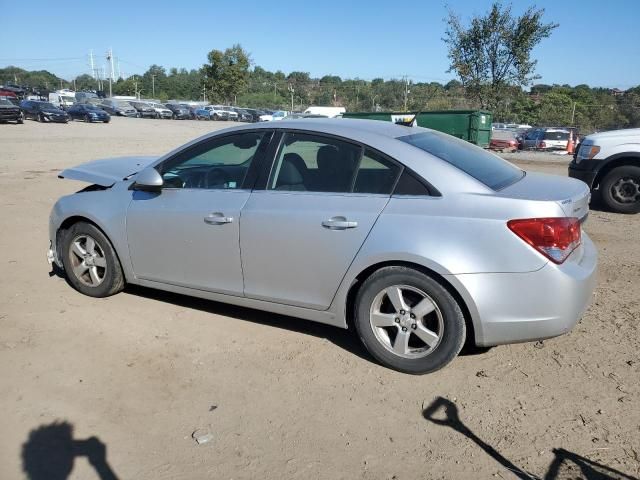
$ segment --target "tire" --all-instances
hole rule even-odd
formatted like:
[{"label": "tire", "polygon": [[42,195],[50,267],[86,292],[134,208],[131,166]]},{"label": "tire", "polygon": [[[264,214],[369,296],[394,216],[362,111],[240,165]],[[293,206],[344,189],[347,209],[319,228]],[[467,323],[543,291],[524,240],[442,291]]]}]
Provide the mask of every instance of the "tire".
[{"label": "tire", "polygon": [[[383,365],[398,371],[411,374],[423,374],[433,372],[444,367],[456,357],[465,343],[466,331],[465,321],[461,308],[447,289],[431,277],[413,269],[399,266],[383,267],[371,275],[362,285],[357,294],[355,304],[355,329],[362,343],[374,358]],[[398,296],[392,294],[399,291],[407,310],[395,308],[391,298],[395,296],[395,303],[398,307]],[[407,340],[403,343],[397,344],[400,338]]]},{"label": "tire", "polygon": [[[77,290],[86,295],[94,297],[107,297],[119,292],[124,288],[125,282],[121,266],[114,249],[105,235],[94,225],[84,222],[78,222],[65,232],[62,241],[61,257],[68,282]],[[93,240],[95,246],[92,250],[88,239]]]},{"label": "tire", "polygon": [[110,122],[110,120],[106,119],[108,120],[103,120],[103,124],[104,122],[106,124]]},{"label": "tire", "polygon": [[44,115],[41,112],[39,115],[38,113],[37,120],[39,122],[44,123],[45,121]]},{"label": "tire", "polygon": [[219,120],[219,116],[216,114],[215,113],[212,119],[215,121],[218,121]]},{"label": "tire", "polygon": [[616,213],[633,214],[640,212],[640,167],[631,165],[616,167],[608,173],[606,175],[600,183],[600,193],[603,203],[611,210]]},{"label": "tire", "polygon": [[91,123],[91,117],[87,114],[86,116],[85,114],[84,121],[87,123]]},{"label": "tire", "polygon": [[17,124],[22,124],[24,123],[24,119],[21,117],[17,119],[16,120]]}]

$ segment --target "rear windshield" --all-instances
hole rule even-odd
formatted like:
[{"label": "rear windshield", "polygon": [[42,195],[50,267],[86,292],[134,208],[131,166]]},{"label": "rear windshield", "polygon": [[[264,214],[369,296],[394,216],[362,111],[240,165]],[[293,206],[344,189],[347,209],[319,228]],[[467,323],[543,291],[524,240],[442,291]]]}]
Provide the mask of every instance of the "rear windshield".
[{"label": "rear windshield", "polygon": [[397,138],[400,140],[414,146],[447,162],[473,177],[493,190],[498,190],[514,183],[524,176],[524,172],[501,158],[469,143],[449,135],[437,132],[423,132]]},{"label": "rear windshield", "polygon": [[543,139],[546,140],[568,140],[569,136],[569,132],[559,132],[545,131]]}]

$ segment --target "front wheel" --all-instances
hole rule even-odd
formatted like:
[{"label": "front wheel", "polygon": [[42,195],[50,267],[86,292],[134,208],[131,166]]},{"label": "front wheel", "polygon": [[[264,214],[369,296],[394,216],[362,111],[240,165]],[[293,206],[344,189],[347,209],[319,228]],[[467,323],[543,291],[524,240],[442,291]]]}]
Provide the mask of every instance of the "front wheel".
[{"label": "front wheel", "polygon": [[87,123],[91,123],[91,119],[90,115],[86,114],[88,115],[85,115],[84,121]]},{"label": "front wheel", "polygon": [[464,317],[460,307],[448,290],[431,277],[411,268],[396,266],[379,269],[365,281],[359,290],[356,298],[355,327],[361,341],[374,358],[387,367],[410,374],[421,374],[433,372],[445,366],[457,356],[465,342],[466,330]]},{"label": "front wheel", "polygon": [[94,297],[106,297],[117,293],[123,289],[125,284],[123,273],[117,256],[111,244],[107,238],[98,228],[91,224],[79,221],[66,231],[62,243],[61,256],[68,281],[78,291],[86,295]]},{"label": "front wheel", "polygon": [[613,211],[619,213],[632,214],[640,212],[640,167],[636,166],[628,165],[615,168],[605,176],[600,185],[600,190],[602,199],[606,206]]}]

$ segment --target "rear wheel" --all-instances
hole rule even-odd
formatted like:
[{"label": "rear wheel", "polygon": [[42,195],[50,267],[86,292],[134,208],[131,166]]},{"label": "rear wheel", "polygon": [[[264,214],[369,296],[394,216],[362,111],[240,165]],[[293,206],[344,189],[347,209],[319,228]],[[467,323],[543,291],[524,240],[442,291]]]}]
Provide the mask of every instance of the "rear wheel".
[{"label": "rear wheel", "polygon": [[629,165],[615,168],[606,175],[600,184],[600,190],[602,199],[606,206],[614,212],[630,214],[640,212],[640,167]]},{"label": "rear wheel", "polygon": [[89,114],[86,114],[84,118],[84,121],[87,123],[91,123],[91,118]]},{"label": "rear wheel", "polygon": [[418,271],[406,267],[394,266],[380,269],[366,280],[358,292],[356,299],[355,327],[362,342],[374,358],[387,367],[407,373],[422,374],[435,371],[445,366],[457,356],[464,344],[466,333],[465,321],[460,307],[454,298],[442,285],[432,278]]},{"label": "rear wheel", "polygon": [[106,297],[117,293],[123,289],[125,284],[123,273],[117,256],[111,244],[104,234],[94,225],[79,221],[66,231],[62,243],[62,259],[68,281],[75,289],[86,295],[96,297]]}]

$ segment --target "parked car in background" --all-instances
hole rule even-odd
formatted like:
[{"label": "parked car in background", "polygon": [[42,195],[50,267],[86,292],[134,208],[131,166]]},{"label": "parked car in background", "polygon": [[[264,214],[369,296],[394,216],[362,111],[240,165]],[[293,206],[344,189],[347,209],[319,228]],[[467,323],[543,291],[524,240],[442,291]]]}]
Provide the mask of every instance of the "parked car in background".
[{"label": "parked car in background", "polygon": [[217,106],[213,107],[216,108],[220,109],[225,112],[227,112],[227,117],[226,119],[230,121],[238,121],[239,117],[237,113],[234,109],[233,107],[227,106]]},{"label": "parked car in background", "polygon": [[316,106],[311,106],[301,113],[312,115],[319,115],[322,117],[316,117],[319,118],[323,117],[334,118],[340,116],[346,112],[345,107],[338,107]]},{"label": "parked car in background", "polygon": [[75,96],[76,103],[88,103],[89,99],[97,99],[99,98],[97,94],[92,92],[77,92],[76,91]]},{"label": "parked car in background", "polygon": [[605,205],[614,212],[623,213],[640,213],[640,129],[623,129],[589,135],[583,139],[569,167],[569,176],[584,181],[595,194],[599,195]]},{"label": "parked car in background", "polygon": [[281,111],[276,111],[262,115],[259,117],[259,121],[263,122],[266,121],[276,121],[284,119],[288,114],[288,112],[279,110]]},{"label": "parked car in background", "polygon": [[69,117],[65,111],[55,106],[49,102],[29,100],[23,100],[20,104],[20,108],[22,111],[25,119],[30,118],[44,123],[49,122],[64,123],[68,123]]},{"label": "parked car in background", "polygon": [[209,112],[209,120],[219,121],[220,120],[229,120],[229,112],[225,110],[220,106],[208,105],[209,106],[202,107]]},{"label": "parked car in background", "polygon": [[137,101],[129,102],[137,112],[137,117],[142,118],[158,118],[158,115],[154,108],[148,104],[144,102]]},{"label": "parked car in background", "polygon": [[244,108],[244,110],[248,112],[252,117],[251,121],[255,123],[260,121],[260,116],[266,114],[266,112],[260,109]]},{"label": "parked car in background", "polygon": [[[49,260],[65,271],[69,284],[87,296],[104,297],[118,293],[129,283],[303,318],[345,328],[352,324],[361,342],[379,363],[404,372],[422,374],[442,368],[456,357],[468,337],[472,344],[484,346],[542,339],[567,333],[577,322],[591,300],[596,281],[597,250],[581,226],[588,213],[589,189],[582,181],[525,171],[474,145],[441,132],[378,121],[313,119],[241,126],[211,133],[159,158],[139,157],[96,161],[60,172],[59,177],[88,182],[96,186],[58,199],[49,219]],[[188,249],[193,255],[167,254]]]},{"label": "parked car in background", "polygon": [[241,108],[235,107],[231,107],[232,111],[233,111],[238,115],[237,120],[243,122],[253,122],[253,116],[246,110]]},{"label": "parked car in background", "polygon": [[193,117],[188,107],[178,104],[165,104],[165,107],[169,109],[172,113],[172,118],[178,120],[185,119],[189,119]]},{"label": "parked car in background", "polygon": [[4,123],[14,121],[18,124],[22,124],[24,119],[22,111],[19,107],[9,100],[3,97],[4,98],[0,98],[0,123]]},{"label": "parked car in background", "polygon": [[524,138],[524,149],[547,150],[559,150],[566,149],[570,134],[569,130],[548,128],[536,128],[528,131]]},{"label": "parked car in background", "polygon": [[156,118],[169,119],[173,118],[173,111],[168,108],[164,105],[159,103],[153,102],[147,102],[147,106],[148,105],[155,110],[156,114]]},{"label": "parked car in background", "polygon": [[[211,120],[211,109],[205,106],[201,107],[193,107],[194,118],[197,120]],[[223,113],[220,113],[216,119],[220,119],[219,116]]]},{"label": "parked car in background", "polygon": [[90,104],[75,104],[67,110],[67,112],[71,120],[83,120],[88,123],[95,122],[109,123],[111,117],[108,113],[94,105]]},{"label": "parked car in background", "polygon": [[518,150],[518,141],[516,137],[516,133],[510,130],[504,129],[496,129],[492,131],[489,149],[504,152],[504,151],[513,152]]},{"label": "parked car in background", "polygon": [[107,99],[103,99],[98,106],[111,115],[123,116],[130,117],[137,117],[137,111],[129,102],[121,100]]}]

